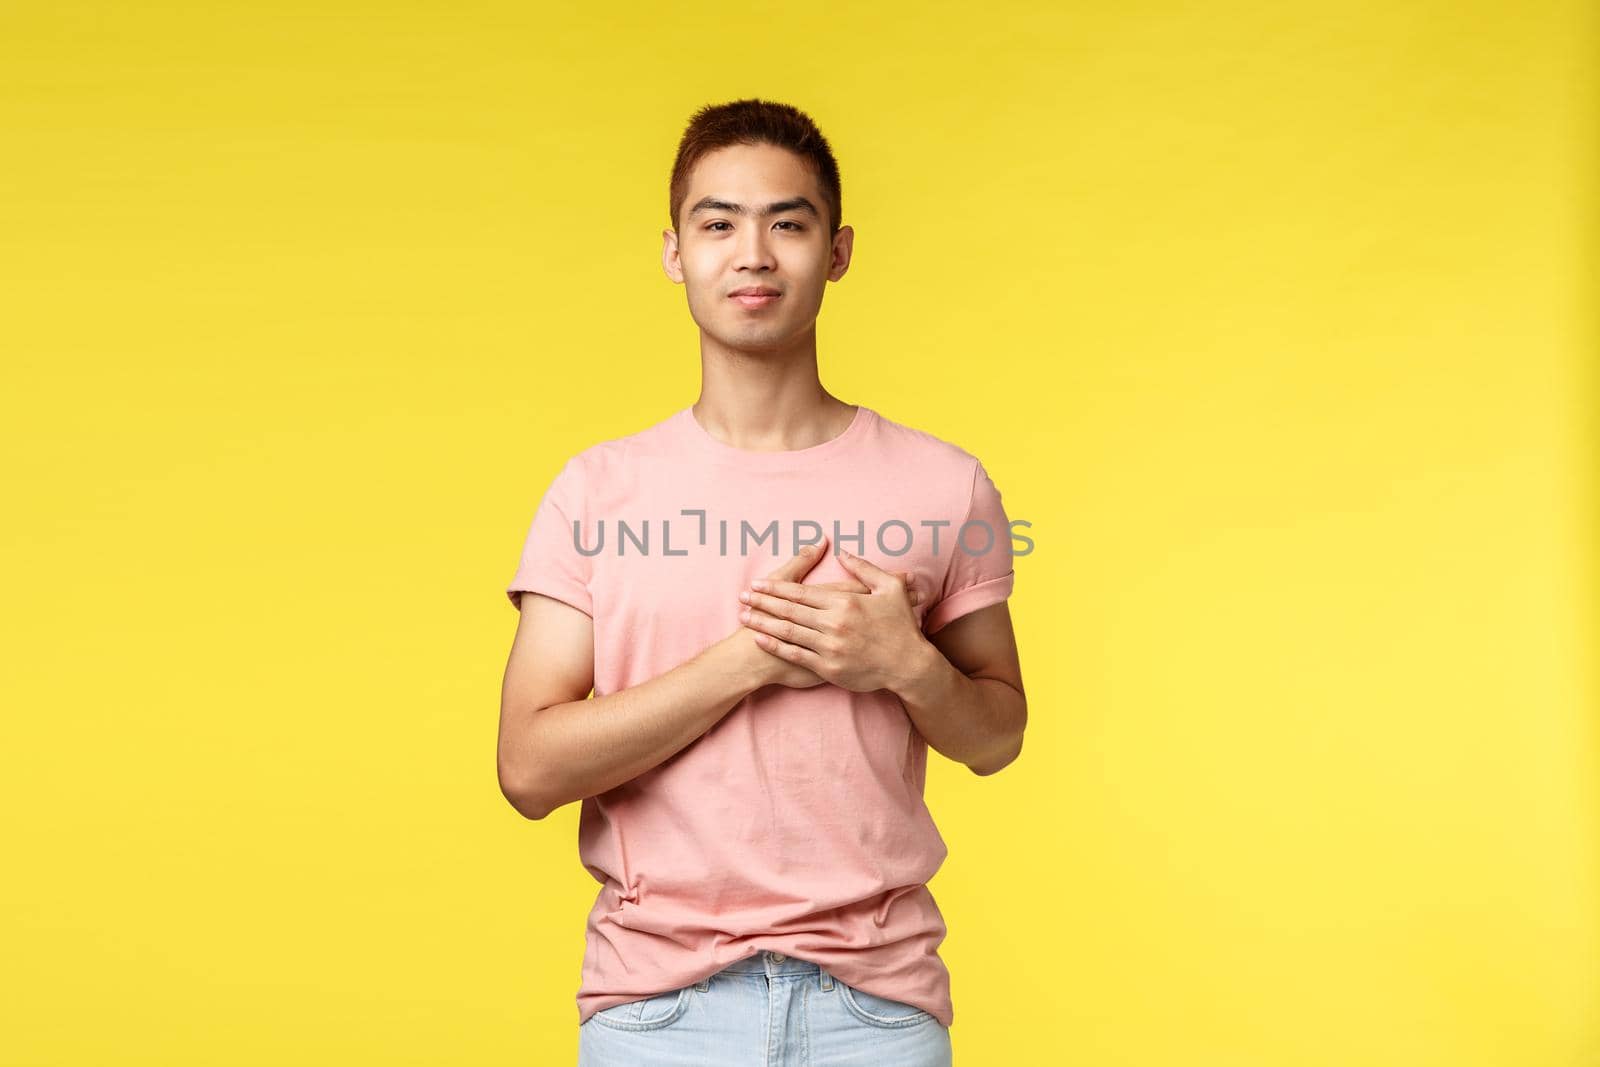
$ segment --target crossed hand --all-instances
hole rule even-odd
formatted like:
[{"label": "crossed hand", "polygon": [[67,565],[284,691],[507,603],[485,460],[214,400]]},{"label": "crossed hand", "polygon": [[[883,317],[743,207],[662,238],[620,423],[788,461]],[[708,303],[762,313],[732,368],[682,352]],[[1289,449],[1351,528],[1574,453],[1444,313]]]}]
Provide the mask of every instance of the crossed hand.
[{"label": "crossed hand", "polygon": [[917,654],[927,643],[912,608],[923,599],[911,574],[886,571],[864,559],[841,550],[836,558],[858,580],[804,585],[799,580],[822,559],[828,544],[826,537],[820,545],[809,546],[738,595],[747,608],[740,615],[742,625],[757,632],[756,644],[783,663],[774,669],[773,683],[803,689],[827,682],[859,693],[897,687],[917,661]]}]

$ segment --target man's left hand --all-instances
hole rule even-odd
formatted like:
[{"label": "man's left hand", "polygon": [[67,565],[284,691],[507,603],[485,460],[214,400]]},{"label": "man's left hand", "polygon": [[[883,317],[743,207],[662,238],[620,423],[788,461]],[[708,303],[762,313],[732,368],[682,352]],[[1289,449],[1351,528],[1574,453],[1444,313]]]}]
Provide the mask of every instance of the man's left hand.
[{"label": "man's left hand", "polygon": [[899,690],[918,669],[926,653],[934,648],[922,633],[903,579],[841,549],[837,559],[870,591],[862,593],[778,580],[757,579],[751,583],[752,591],[741,592],[739,599],[748,606],[740,617],[742,623],[758,632],[756,643],[773,654],[806,667],[826,681],[852,691]]}]

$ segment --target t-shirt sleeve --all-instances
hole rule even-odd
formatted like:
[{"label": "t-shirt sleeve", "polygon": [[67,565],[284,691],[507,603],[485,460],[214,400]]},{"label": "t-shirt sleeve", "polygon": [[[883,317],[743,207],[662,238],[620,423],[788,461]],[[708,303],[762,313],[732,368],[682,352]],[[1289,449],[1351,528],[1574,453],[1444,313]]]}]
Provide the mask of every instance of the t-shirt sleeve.
[{"label": "t-shirt sleeve", "polygon": [[954,539],[949,548],[949,563],[939,596],[923,619],[923,633],[930,635],[957,618],[1007,599],[1013,590],[1014,576],[1010,527],[999,492],[980,462],[975,462],[969,507],[964,522],[950,531]]},{"label": "t-shirt sleeve", "polygon": [[536,592],[564,602],[592,616],[593,604],[589,588],[592,560],[578,551],[579,538],[573,524],[582,522],[585,514],[583,468],[577,456],[568,460],[552,481],[536,509],[524,542],[518,567],[506,591],[511,603],[520,608],[520,592]]}]

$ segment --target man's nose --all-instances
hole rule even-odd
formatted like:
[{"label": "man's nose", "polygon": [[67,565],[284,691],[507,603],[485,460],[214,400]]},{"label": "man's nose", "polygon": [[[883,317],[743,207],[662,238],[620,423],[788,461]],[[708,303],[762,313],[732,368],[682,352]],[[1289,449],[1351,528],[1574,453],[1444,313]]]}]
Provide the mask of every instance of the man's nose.
[{"label": "man's nose", "polygon": [[761,227],[757,225],[745,229],[739,240],[736,266],[741,268],[758,269],[771,269],[775,264],[770,242]]}]

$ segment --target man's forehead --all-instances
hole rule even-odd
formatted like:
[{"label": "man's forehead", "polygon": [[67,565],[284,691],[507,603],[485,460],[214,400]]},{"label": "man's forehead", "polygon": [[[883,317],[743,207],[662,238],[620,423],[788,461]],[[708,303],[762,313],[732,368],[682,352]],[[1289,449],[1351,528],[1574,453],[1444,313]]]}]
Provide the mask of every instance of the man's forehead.
[{"label": "man's forehead", "polygon": [[[795,197],[815,197],[821,191],[815,172],[808,161],[788,150],[771,146],[732,145],[709,152],[700,158],[691,169],[688,178],[689,199],[696,200],[706,194],[731,202],[773,201]],[[756,190],[730,188],[747,184],[765,186]],[[737,192],[745,195],[729,195]]]}]

